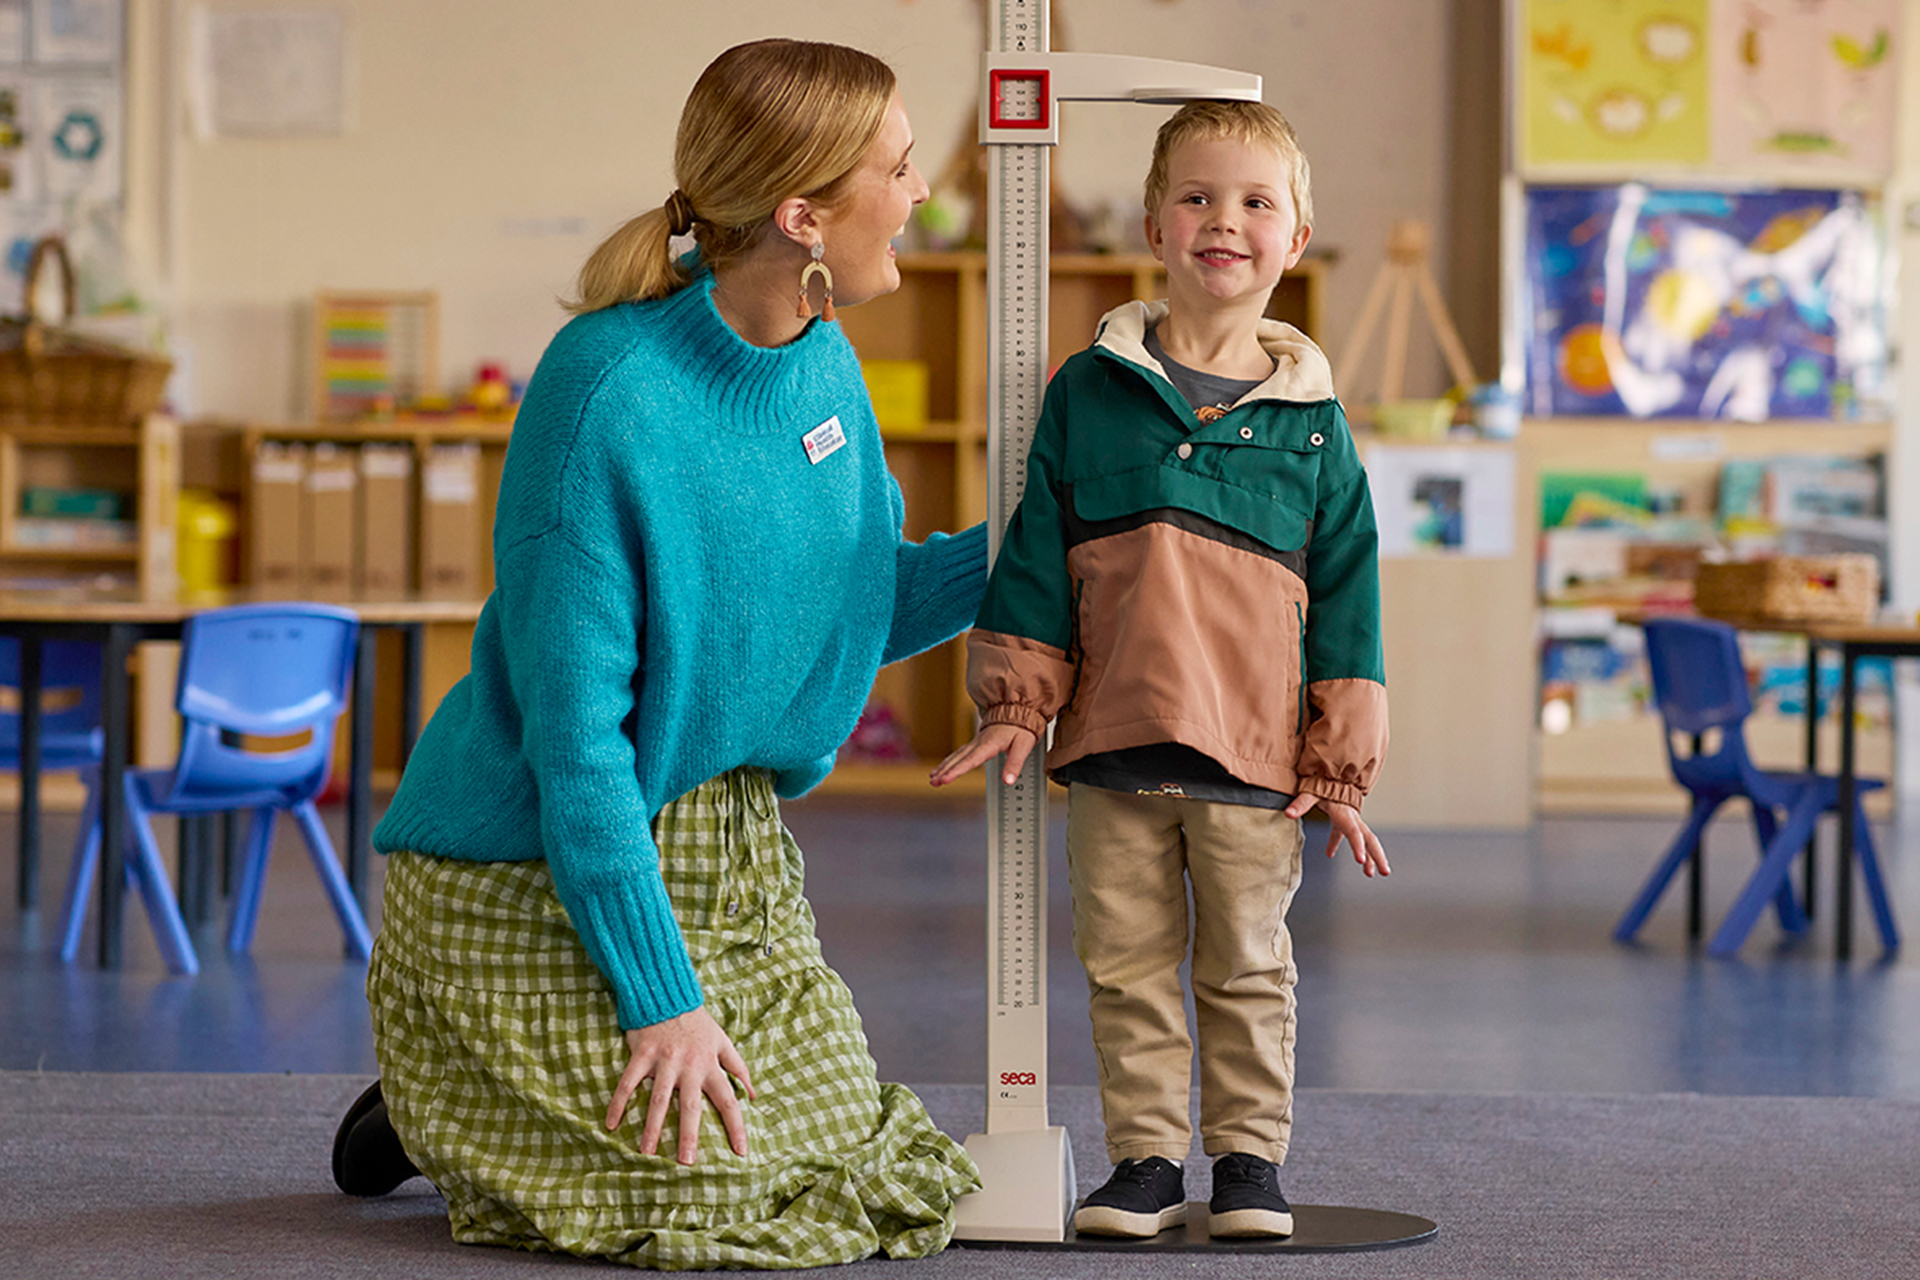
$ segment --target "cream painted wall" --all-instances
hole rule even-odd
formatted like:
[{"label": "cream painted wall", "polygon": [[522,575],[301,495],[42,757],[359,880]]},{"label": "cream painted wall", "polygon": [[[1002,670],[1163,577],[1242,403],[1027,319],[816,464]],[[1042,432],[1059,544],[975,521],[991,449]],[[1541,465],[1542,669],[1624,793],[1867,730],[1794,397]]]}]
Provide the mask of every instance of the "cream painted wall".
[{"label": "cream painted wall", "polygon": [[[900,73],[924,168],[938,170],[973,116],[976,54],[983,45],[979,0],[812,0],[804,6],[740,0],[727,7],[724,38],[682,6],[642,0],[331,0],[348,15],[356,80],[353,128],[339,139],[203,141],[188,134],[181,102],[189,0],[134,0],[130,30],[131,176],[129,241],[136,280],[163,303],[188,372],[187,411],[259,420],[299,419],[307,402],[306,303],[321,288],[437,289],[443,302],[442,376],[461,386],[481,359],[500,359],[524,377],[564,317],[555,302],[599,237],[669,191],[672,132],[684,94],[707,61],[735,38],[782,35],[843,41],[881,54]],[[1055,47],[1172,58],[1256,70],[1299,130],[1315,169],[1316,245],[1342,254],[1330,280],[1327,334],[1344,336],[1377,266],[1393,219],[1419,216],[1446,236],[1449,0],[1055,0]],[[1068,104],[1055,176],[1069,199],[1135,211],[1152,134],[1167,108]],[[1416,334],[1410,393],[1441,390],[1440,362]],[[274,7],[256,0],[222,0],[222,7]]]}]

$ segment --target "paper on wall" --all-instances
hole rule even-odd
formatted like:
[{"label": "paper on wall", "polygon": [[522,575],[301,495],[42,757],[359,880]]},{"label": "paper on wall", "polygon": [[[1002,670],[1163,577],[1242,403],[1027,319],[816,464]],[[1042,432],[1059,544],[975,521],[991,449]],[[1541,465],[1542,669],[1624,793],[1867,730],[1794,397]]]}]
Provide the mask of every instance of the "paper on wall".
[{"label": "paper on wall", "polygon": [[195,132],[202,138],[336,135],[346,131],[348,107],[346,21],[339,7],[217,12],[201,6],[193,12],[189,97]]},{"label": "paper on wall", "polygon": [[1405,446],[1373,444],[1367,447],[1365,460],[1378,530],[1381,558],[1423,557],[1437,554],[1473,558],[1503,558],[1515,553],[1515,457],[1512,448],[1486,447]]}]

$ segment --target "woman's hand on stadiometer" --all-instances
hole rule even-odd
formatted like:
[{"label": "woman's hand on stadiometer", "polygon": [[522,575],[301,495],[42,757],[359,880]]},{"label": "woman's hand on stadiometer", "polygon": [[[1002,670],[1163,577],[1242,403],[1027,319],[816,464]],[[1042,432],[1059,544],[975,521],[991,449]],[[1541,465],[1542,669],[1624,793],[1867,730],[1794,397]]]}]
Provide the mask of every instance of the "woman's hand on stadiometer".
[{"label": "woman's hand on stadiometer", "polygon": [[630,1056],[610,1103],[605,1122],[609,1131],[617,1129],[640,1082],[650,1078],[653,1083],[640,1144],[642,1154],[656,1154],[670,1103],[678,1095],[679,1111],[677,1161],[684,1166],[695,1164],[703,1098],[711,1100],[726,1129],[731,1150],[742,1156],[747,1154],[746,1124],[731,1080],[737,1077],[750,1099],[756,1097],[744,1059],[704,1006],[660,1023],[625,1032]]}]

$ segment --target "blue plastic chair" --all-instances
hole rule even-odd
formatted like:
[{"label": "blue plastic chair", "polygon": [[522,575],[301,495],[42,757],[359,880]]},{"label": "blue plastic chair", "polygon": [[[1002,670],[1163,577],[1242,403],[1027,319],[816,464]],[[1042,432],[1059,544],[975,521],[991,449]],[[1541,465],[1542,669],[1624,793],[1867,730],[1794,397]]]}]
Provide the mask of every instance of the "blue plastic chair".
[{"label": "blue plastic chair", "polygon": [[[87,790],[73,857],[75,869],[88,858],[88,840],[98,840],[99,768],[105,746],[102,724],[102,649],[94,643],[49,641],[42,644],[42,705],[40,769],[44,772],[77,771]],[[198,963],[186,931],[168,872],[156,853],[151,859],[136,849],[124,864],[127,884],[139,894],[163,957],[173,973],[197,973]],[[0,640],[0,684],[13,692],[0,716],[0,766],[17,771],[20,763],[20,650],[16,639]],[[63,913],[62,957],[70,961],[77,954],[92,882],[91,872],[82,879],[70,873]]]},{"label": "blue plastic chair", "polygon": [[[1670,766],[1675,780],[1692,794],[1689,819],[1614,930],[1616,940],[1631,942],[1683,862],[1700,866],[1704,833],[1719,806],[1740,796],[1749,800],[1761,851],[1760,861],[1708,946],[1710,955],[1735,955],[1770,901],[1788,933],[1803,933],[1808,922],[1794,895],[1790,878],[1794,859],[1809,842],[1822,815],[1839,807],[1839,779],[1829,775],[1762,770],[1752,763],[1742,729],[1752,707],[1734,628],[1721,622],[1690,619],[1653,619],[1644,623],[1654,699],[1665,728]],[[1900,940],[1859,796],[1884,785],[1880,780],[1857,779],[1853,804],[1858,859],[1884,947],[1896,949]],[[1690,917],[1697,937],[1699,877],[1694,876]],[[1681,741],[1694,748],[1683,754]]]},{"label": "blue plastic chair", "polygon": [[[314,802],[327,783],[337,719],[345,708],[359,625],[350,610],[317,604],[277,603],[213,610],[193,616],[184,627],[176,707],[184,722],[180,755],[172,769],[129,769],[125,776],[129,824],[146,857],[158,858],[151,826],[152,813],[195,814],[245,810],[253,812],[243,867],[232,905],[226,946],[238,954],[251,948],[278,812],[288,811],[298,824],[353,956],[368,957],[372,939]],[[257,751],[243,746],[240,737],[286,738],[306,733],[309,740],[289,750]],[[87,876],[98,847],[97,816],[87,854]]]},{"label": "blue plastic chair", "polygon": [[[42,643],[42,703],[40,767],[43,772],[77,772],[87,791],[73,855],[75,868],[87,857],[88,838],[98,841],[99,769],[105,745],[102,724],[102,650],[96,643],[51,641]],[[199,968],[164,863],[136,851],[124,863],[127,882],[140,896],[164,959],[172,972],[188,974]],[[12,695],[0,700],[0,767],[17,772],[20,766],[20,647],[16,638],[0,638],[0,684]],[[70,961],[77,953],[93,876],[78,880],[70,874],[63,912],[62,956]]]}]

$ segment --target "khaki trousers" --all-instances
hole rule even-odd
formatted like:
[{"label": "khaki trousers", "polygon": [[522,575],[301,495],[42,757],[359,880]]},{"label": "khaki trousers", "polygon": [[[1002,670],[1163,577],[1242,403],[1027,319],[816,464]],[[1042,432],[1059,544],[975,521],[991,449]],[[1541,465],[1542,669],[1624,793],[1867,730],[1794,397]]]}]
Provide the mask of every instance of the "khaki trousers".
[{"label": "khaki trousers", "polygon": [[1283,1163],[1290,1139],[1295,1030],[1295,967],[1284,915],[1301,879],[1303,835],[1300,822],[1277,810],[1170,797],[1136,795],[1076,784],[1070,788],[1067,842],[1076,952],[1086,970],[1108,1152],[1113,1162],[1157,1156],[1177,1161],[1189,1155],[1192,1136],[1189,1109],[1193,1054],[1178,971],[1189,945],[1188,884],[1192,892],[1192,983],[1197,1017],[1203,1151],[1212,1156],[1241,1151]]}]

